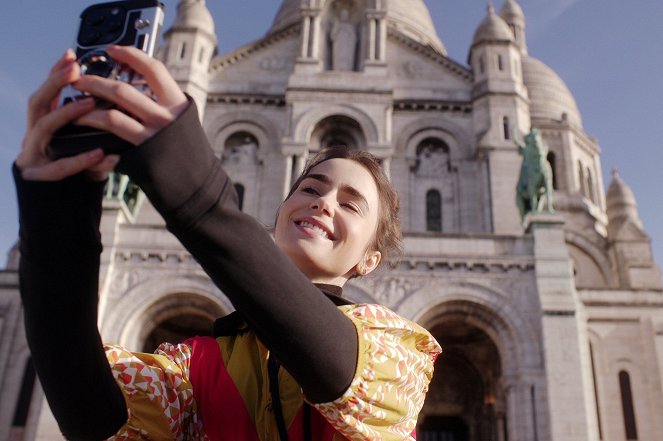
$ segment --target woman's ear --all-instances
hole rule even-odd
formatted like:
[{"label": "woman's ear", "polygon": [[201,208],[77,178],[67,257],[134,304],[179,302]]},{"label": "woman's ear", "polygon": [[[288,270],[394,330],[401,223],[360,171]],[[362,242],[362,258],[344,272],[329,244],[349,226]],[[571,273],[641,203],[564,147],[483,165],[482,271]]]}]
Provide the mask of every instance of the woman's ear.
[{"label": "woman's ear", "polygon": [[364,255],[361,261],[356,265],[355,269],[357,276],[363,276],[368,274],[375,270],[379,264],[381,260],[381,253],[378,251],[374,251],[368,250]]}]

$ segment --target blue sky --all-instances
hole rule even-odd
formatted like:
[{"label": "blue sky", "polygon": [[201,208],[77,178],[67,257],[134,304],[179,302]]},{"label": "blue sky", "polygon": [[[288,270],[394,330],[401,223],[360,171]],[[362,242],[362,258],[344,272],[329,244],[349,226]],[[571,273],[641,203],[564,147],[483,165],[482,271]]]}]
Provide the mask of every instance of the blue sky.
[{"label": "blue sky", "polygon": [[[663,2],[656,0],[519,0],[527,19],[527,41],[530,55],[542,60],[559,74],[575,96],[587,133],[597,138],[602,150],[601,158],[605,185],[610,183],[610,169],[617,167],[621,176],[634,191],[644,226],[652,238],[654,252],[658,262],[663,262],[663,223],[659,218],[663,211],[663,173],[659,171],[663,163],[663,27],[660,22],[663,17]],[[0,244],[0,268],[4,267],[6,254],[17,238],[16,203],[9,168],[19,148],[25,126],[25,112],[27,99],[43,80],[50,66],[73,41],[80,10],[94,2],[75,0],[56,2],[41,0],[24,0],[5,4],[0,19],[0,144]],[[225,53],[265,34],[282,0],[207,0],[208,6],[215,20],[220,53]],[[487,0],[425,0],[438,32],[451,58],[465,66],[473,32],[486,14]],[[178,0],[166,0],[167,23],[172,22]],[[503,0],[494,0],[498,11]]]}]

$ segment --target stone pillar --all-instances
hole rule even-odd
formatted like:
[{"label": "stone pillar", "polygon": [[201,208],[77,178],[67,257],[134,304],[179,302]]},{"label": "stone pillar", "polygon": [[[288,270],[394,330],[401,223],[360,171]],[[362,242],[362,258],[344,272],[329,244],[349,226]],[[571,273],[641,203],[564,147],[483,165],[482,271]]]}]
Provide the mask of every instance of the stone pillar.
[{"label": "stone pillar", "polygon": [[525,381],[518,375],[505,379],[506,410],[508,439],[514,441],[540,441],[541,439],[537,434],[533,417],[533,406],[531,392],[532,385]]},{"label": "stone pillar", "polygon": [[320,18],[319,14],[315,14],[312,18],[312,31],[311,29],[312,34],[311,43],[310,43],[312,47],[309,49],[310,53],[310,57],[313,59],[318,60],[319,56],[320,48]]},{"label": "stone pillar", "polygon": [[320,63],[319,57],[320,49],[320,10],[315,8],[302,8],[302,18],[300,53],[295,66],[295,72],[300,74],[309,75],[317,71]]},{"label": "stone pillar", "polygon": [[586,337],[586,321],[574,284],[571,261],[565,243],[563,218],[557,214],[529,213],[525,220],[526,231],[532,235],[534,240],[534,252],[537,289],[542,311],[542,341],[546,381],[550,434],[538,434],[543,439],[554,441],[598,441],[594,398],[588,354],[588,341]]},{"label": "stone pillar", "polygon": [[302,29],[301,36],[302,40],[301,43],[301,47],[300,58],[309,58],[309,47],[311,27],[311,22],[312,16],[305,15],[302,20]]},{"label": "stone pillar", "polygon": [[387,24],[386,17],[382,16],[378,23],[378,36],[377,40],[378,48],[377,55],[378,53],[378,61],[382,63],[386,63],[386,53],[387,31]]},{"label": "stone pillar", "polygon": [[369,31],[368,40],[368,59],[367,61],[371,62],[375,60],[376,56],[376,35],[377,29],[376,20],[372,16],[368,16],[368,21],[369,26],[368,33]]},{"label": "stone pillar", "polygon": [[519,212],[516,203],[516,189],[521,161],[516,150],[510,147],[491,150],[488,154],[488,164],[490,180],[490,195],[492,214],[492,226],[494,234],[522,234],[523,228],[520,221]]},{"label": "stone pillar", "polygon": [[366,14],[366,21],[368,25],[367,30],[367,39],[365,47],[363,69],[367,74],[379,74],[384,75],[386,67],[386,15],[384,11],[376,10],[368,10]]}]

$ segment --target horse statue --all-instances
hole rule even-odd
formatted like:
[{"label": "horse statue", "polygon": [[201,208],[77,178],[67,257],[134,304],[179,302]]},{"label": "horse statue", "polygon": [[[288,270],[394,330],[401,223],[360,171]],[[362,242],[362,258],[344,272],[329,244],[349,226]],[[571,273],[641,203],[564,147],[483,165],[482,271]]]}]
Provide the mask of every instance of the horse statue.
[{"label": "horse statue", "polygon": [[530,133],[526,134],[524,146],[513,136],[519,153],[523,158],[516,190],[516,202],[520,212],[521,220],[523,220],[528,212],[541,212],[544,199],[546,204],[546,211],[550,213],[554,212],[552,203],[553,201],[552,168],[547,159],[549,148],[542,138],[539,128],[532,127]]}]

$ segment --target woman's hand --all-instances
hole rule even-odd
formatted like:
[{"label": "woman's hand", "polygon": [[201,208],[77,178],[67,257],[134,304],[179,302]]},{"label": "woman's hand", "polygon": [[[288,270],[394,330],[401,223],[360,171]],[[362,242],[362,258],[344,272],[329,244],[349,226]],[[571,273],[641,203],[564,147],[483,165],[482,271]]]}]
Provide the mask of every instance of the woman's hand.
[{"label": "woman's hand", "polygon": [[76,120],[76,123],[108,131],[135,145],[141,144],[170,123],[188,106],[188,100],[163,64],[136,48],[127,46],[109,46],[106,51],[115,60],[130,67],[144,77],[155,98],[148,97],[129,84],[92,75],[81,76],[73,85],[79,90],[115,104],[128,113],[115,109],[107,110],[97,109],[85,114]]},{"label": "woman's hand", "polygon": [[80,76],[80,70],[74,52],[69,49],[52,68],[47,79],[41,86],[30,98],[28,105],[28,118],[26,132],[22,143],[21,150],[16,160],[16,165],[21,171],[24,179],[49,181],[58,180],[87,170],[93,179],[104,179],[106,174],[116,165],[118,158],[111,155],[105,156],[102,150],[98,149],[71,157],[53,161],[48,156],[46,150],[53,134],[56,130],[68,123],[86,114],[94,109],[94,99],[90,98],[68,104],[57,109],[57,99],[62,87],[77,80]]},{"label": "woman's hand", "polygon": [[[30,99],[28,107],[28,126],[16,164],[25,180],[58,180],[84,171],[93,179],[102,181],[118,162],[119,157],[115,155],[105,155],[101,148],[67,158],[52,160],[47,154],[47,147],[54,132],[61,127],[71,122],[107,131],[135,145],[141,144],[174,120],[188,105],[187,98],[162,63],[134,47],[120,46],[109,46],[106,51],[113,59],[130,67],[144,77],[156,100],[145,95],[129,84],[93,75],[80,75],[80,70],[73,51],[68,50],[52,69],[47,80]],[[95,98],[88,98],[57,108],[57,99],[61,88],[70,83],[77,89],[93,96],[113,103],[125,111],[95,108]]]}]

